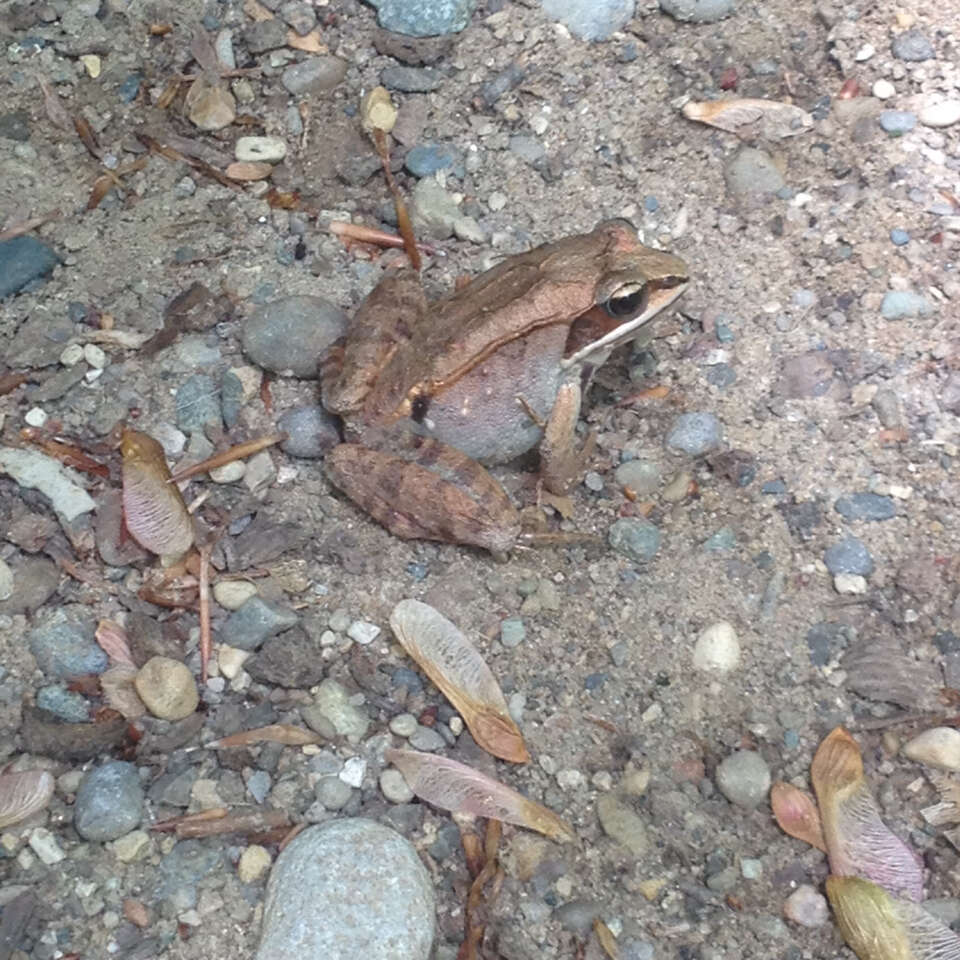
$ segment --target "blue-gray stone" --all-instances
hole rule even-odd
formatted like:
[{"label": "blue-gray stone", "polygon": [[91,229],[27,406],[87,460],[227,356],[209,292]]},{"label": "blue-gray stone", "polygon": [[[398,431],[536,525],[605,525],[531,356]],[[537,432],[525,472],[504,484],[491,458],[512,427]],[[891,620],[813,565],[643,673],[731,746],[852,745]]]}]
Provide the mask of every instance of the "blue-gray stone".
[{"label": "blue-gray stone", "polygon": [[462,178],[465,172],[462,157],[453,147],[445,144],[418,144],[407,153],[404,162],[406,168],[410,173],[419,178],[432,175],[441,170],[452,170],[456,176]]},{"label": "blue-gray stone", "polygon": [[21,142],[25,142],[29,140],[30,135],[29,114],[24,110],[15,110],[0,115],[0,138]]},{"label": "blue-gray stone", "polygon": [[0,299],[17,292],[30,282],[51,272],[60,261],[58,255],[47,245],[31,235],[24,235],[0,242]]},{"label": "blue-gray stone", "polygon": [[272,785],[272,781],[269,773],[264,770],[255,770],[247,780],[246,785],[247,789],[255,801],[259,804],[264,803],[270,791]]},{"label": "blue-gray stone", "polygon": [[890,238],[892,243],[896,246],[903,246],[910,242],[910,236],[908,232],[900,228],[895,228],[890,231]]},{"label": "blue-gray stone", "polygon": [[238,421],[240,411],[244,403],[244,392],[243,385],[238,376],[233,372],[229,370],[224,373],[221,383],[220,399],[221,411],[224,423],[228,429],[232,428]]},{"label": "blue-gray stone", "polygon": [[656,212],[659,208],[659,201],[654,195],[650,195],[645,196],[643,201],[644,209],[648,212]]},{"label": "blue-gray stone", "polygon": [[296,625],[299,621],[299,617],[294,611],[254,595],[228,617],[219,632],[220,641],[236,648],[249,651],[255,650],[268,639]]},{"label": "blue-gray stone", "polygon": [[411,693],[417,694],[423,690],[423,682],[416,672],[406,667],[396,667],[391,674],[391,680],[393,685],[399,687],[403,687]]},{"label": "blue-gray stone", "polygon": [[129,103],[136,99],[139,93],[142,80],[142,76],[137,73],[132,73],[125,78],[118,88],[118,94],[122,103]]},{"label": "blue-gray stone", "polygon": [[208,425],[218,429],[222,426],[222,419],[219,387],[211,376],[204,374],[194,374],[185,381],[177,391],[175,399],[177,426],[186,433],[203,432]]},{"label": "blue-gray stone", "polygon": [[546,155],[546,150],[544,146],[536,137],[524,134],[518,134],[510,137],[508,143],[509,150],[531,165],[541,161]]},{"label": "blue-gray stone", "polygon": [[157,879],[155,895],[158,899],[167,901],[171,908],[178,913],[196,907],[198,892],[197,886],[205,876],[227,863],[226,851],[220,838],[213,837],[202,840],[192,839],[180,840],[160,862],[157,868]]},{"label": "blue-gray stone", "polygon": [[526,629],[523,620],[519,617],[510,617],[501,621],[500,628],[500,639],[502,644],[508,648],[516,648],[526,638]]},{"label": "blue-gray stone", "polygon": [[635,562],[640,563],[649,561],[657,554],[661,541],[661,533],[654,523],[642,518],[623,518],[614,522],[610,527],[608,533],[608,541],[611,548]]},{"label": "blue-gray stone", "polygon": [[282,442],[281,447],[289,456],[312,459],[321,457],[340,442],[340,434],[337,422],[321,405],[312,404],[294,408],[285,412],[278,421],[277,428],[288,435],[286,440]]},{"label": "blue-gray stone", "polygon": [[736,382],[737,376],[734,368],[729,364],[724,362],[708,366],[706,373],[707,382],[723,390]]},{"label": "blue-gray stone", "polygon": [[666,445],[672,450],[696,456],[709,452],[720,444],[722,437],[722,427],[716,416],[706,412],[693,412],[680,415],[674,422],[666,438]]},{"label": "blue-gray stone", "polygon": [[761,488],[761,493],[765,495],[778,495],[786,493],[787,489],[785,482],[781,479],[776,479],[763,484]]},{"label": "blue-gray stone", "polygon": [[113,840],[137,828],[142,820],[144,793],[136,765],[120,761],[111,761],[93,769],[85,775],[77,791],[74,812],[74,827],[85,840],[101,842]]},{"label": "blue-gray stone", "polygon": [[880,112],[879,119],[880,125],[885,132],[898,136],[905,134],[914,128],[917,122],[917,114],[908,111],[887,110]]},{"label": "blue-gray stone", "polygon": [[834,506],[835,510],[848,520],[880,521],[890,519],[896,515],[896,509],[892,498],[868,492],[859,492],[838,498]]},{"label": "blue-gray stone", "polygon": [[564,24],[574,36],[586,41],[605,41],[615,32],[621,30],[632,19],[635,9],[635,0],[542,0],[543,10],[547,16]]},{"label": "blue-gray stone", "polygon": [[885,319],[894,320],[929,315],[932,311],[932,306],[924,296],[912,291],[888,291],[885,295],[881,304],[881,314]]},{"label": "blue-gray stone", "polygon": [[825,621],[812,625],[807,632],[806,639],[810,655],[811,664],[815,666],[824,666],[837,656],[848,644],[850,637],[850,627],[840,622]]},{"label": "blue-gray stone", "polygon": [[704,542],[703,546],[706,551],[716,553],[727,552],[735,548],[736,544],[736,535],[733,529],[729,527],[723,527],[717,531]]},{"label": "blue-gray stone", "polygon": [[323,298],[303,295],[287,297],[264,304],[247,319],[242,330],[243,351],[254,362],[266,370],[280,374],[289,374],[304,379],[314,379],[318,376],[317,362],[322,353],[343,334],[346,328],[347,318],[343,312]]},{"label": "blue-gray stone", "polygon": [[90,705],[80,693],[68,690],[64,685],[51,685],[40,688],[36,695],[36,705],[41,708],[70,723],[78,723],[90,721]]},{"label": "blue-gray stone", "polygon": [[935,58],[935,50],[929,39],[918,28],[912,28],[897,35],[892,39],[891,48],[894,57],[901,60],[911,62],[917,62]]},{"label": "blue-gray stone", "polygon": [[824,561],[830,573],[834,575],[845,573],[868,576],[874,571],[874,562],[869,550],[861,540],[852,536],[848,536],[828,547],[824,554]]},{"label": "blue-gray stone", "polygon": [[434,91],[442,85],[443,75],[433,69],[398,65],[391,65],[382,70],[380,79],[383,86],[390,90],[394,90],[410,93],[422,93]]},{"label": "blue-gray stone", "polygon": [[718,342],[723,343],[730,343],[735,341],[735,335],[729,323],[718,318],[715,323],[715,334]]},{"label": "blue-gray stone", "polygon": [[41,670],[50,677],[66,680],[104,672],[109,664],[107,655],[94,640],[95,627],[92,621],[79,621],[60,613],[58,618],[31,631],[29,638],[30,648]]},{"label": "blue-gray stone", "polygon": [[371,5],[378,9],[378,24],[386,30],[414,37],[428,37],[460,32],[467,26],[476,7],[476,0],[406,0],[367,0]]},{"label": "blue-gray stone", "polygon": [[262,937],[254,960],[287,960],[290,956],[340,958],[361,957],[365,960],[427,960],[432,950],[435,927],[435,900],[433,883],[411,843],[395,831],[370,819],[343,818],[310,827],[300,833],[280,854],[271,871],[264,905]]},{"label": "blue-gray stone", "polygon": [[708,23],[717,21],[731,14],[734,8],[733,0],[660,0],[660,9],[675,19],[685,22]]}]

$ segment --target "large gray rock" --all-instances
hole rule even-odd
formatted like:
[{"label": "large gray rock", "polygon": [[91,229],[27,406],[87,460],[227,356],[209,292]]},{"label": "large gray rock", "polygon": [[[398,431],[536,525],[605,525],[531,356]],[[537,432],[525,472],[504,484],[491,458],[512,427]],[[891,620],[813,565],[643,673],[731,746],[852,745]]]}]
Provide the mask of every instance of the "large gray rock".
[{"label": "large gray rock", "polygon": [[286,960],[290,958],[354,958],[358,960],[428,960],[434,939],[435,905],[432,883],[413,846],[402,835],[369,819],[353,818],[331,821],[307,829],[297,836],[277,859],[270,876],[264,908],[262,938],[255,960]]}]

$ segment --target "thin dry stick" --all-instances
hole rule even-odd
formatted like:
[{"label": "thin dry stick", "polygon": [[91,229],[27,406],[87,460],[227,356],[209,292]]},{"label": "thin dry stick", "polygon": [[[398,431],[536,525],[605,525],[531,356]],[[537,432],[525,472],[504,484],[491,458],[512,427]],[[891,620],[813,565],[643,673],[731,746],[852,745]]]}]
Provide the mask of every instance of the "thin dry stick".
[{"label": "thin dry stick", "polygon": [[207,544],[199,548],[200,561],[199,566],[199,609],[200,631],[201,681],[204,686],[207,682],[208,665],[212,650],[211,626],[210,621],[210,602],[209,579],[211,545]]},{"label": "thin dry stick", "polygon": [[60,218],[63,215],[59,209],[54,209],[47,213],[15,225],[0,233],[0,242],[8,240],[30,232],[36,228],[52,220]]},{"label": "thin dry stick", "polygon": [[173,474],[168,482],[180,482],[198,474],[203,473],[239,459],[243,459],[256,453],[263,449],[283,441],[288,438],[286,433],[279,432],[239,444],[198,463],[189,466]]},{"label": "thin dry stick", "polygon": [[419,272],[421,268],[421,260],[409,215],[393,176],[390,167],[389,149],[385,132],[379,128],[373,128],[372,137],[382,164],[388,187],[394,199],[399,231],[404,241],[404,247],[413,269]]}]

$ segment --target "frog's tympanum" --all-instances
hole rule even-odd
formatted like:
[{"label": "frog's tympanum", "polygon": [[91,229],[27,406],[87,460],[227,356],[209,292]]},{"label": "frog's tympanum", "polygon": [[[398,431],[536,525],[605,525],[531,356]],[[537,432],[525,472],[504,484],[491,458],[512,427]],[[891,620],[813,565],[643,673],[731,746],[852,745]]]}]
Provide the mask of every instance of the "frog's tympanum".
[{"label": "frog's tympanum", "polygon": [[323,364],[322,397],[327,410],[342,415],[346,441],[327,454],[326,469],[333,483],[396,535],[477,545],[496,552],[509,550],[520,533],[520,517],[505,492],[481,464],[503,463],[538,446],[543,484],[553,493],[562,494],[581,478],[591,442],[578,449],[575,432],[582,398],[595,372],[615,347],[637,335],[638,329],[675,301],[689,284],[686,264],[677,256],[642,245],[628,221],[606,221],[588,234],[570,236],[509,258],[442,300],[428,305],[415,272],[402,268],[387,274],[358,309],[344,340]]}]

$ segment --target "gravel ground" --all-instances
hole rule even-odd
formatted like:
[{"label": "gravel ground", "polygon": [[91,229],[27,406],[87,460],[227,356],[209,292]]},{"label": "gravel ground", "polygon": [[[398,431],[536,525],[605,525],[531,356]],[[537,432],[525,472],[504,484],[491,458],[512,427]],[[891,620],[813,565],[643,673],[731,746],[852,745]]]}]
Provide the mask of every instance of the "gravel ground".
[{"label": "gravel ground", "polygon": [[[378,31],[376,10],[353,0],[267,6],[204,4],[201,31],[235,74],[186,82],[163,104],[174,77],[198,74],[197,6],[177,0],[156,8],[114,0],[0,5],[0,230],[60,210],[27,235],[0,243],[0,371],[30,374],[0,399],[0,762],[51,771],[57,786],[48,809],[0,832],[0,957],[255,957],[276,835],[177,839],[149,825],[190,811],[261,804],[302,823],[364,817],[394,827],[417,849],[436,893],[435,960],[456,957],[469,875],[450,815],[411,798],[382,756],[389,745],[433,750],[487,770],[571,821],[579,842],[565,846],[508,826],[500,849],[507,878],[489,919],[488,956],[514,960],[603,955],[590,927],[598,917],[616,933],[624,959],[840,958],[850,955],[816,896],[828,871],[823,856],[778,831],[766,796],[771,778],[806,785],[815,746],[841,722],[858,738],[885,820],[921,854],[942,917],[960,920],[958,839],[920,814],[938,800],[938,773],[899,750],[911,737],[957,711],[960,619],[957,455],[960,448],[960,4],[800,2],[586,4],[603,23],[551,20],[554,4],[486,0],[462,32],[423,40]],[[399,108],[394,154],[397,179],[437,248],[423,275],[429,295],[526,248],[623,216],[690,265],[692,288],[646,341],[618,351],[598,375],[583,414],[599,445],[570,517],[539,510],[545,529],[591,535],[568,546],[516,550],[505,564],[469,548],[394,539],[327,484],[319,457],[336,435],[317,405],[313,337],[333,336],[380,275],[376,250],[346,247],[327,228],[337,218],[391,229],[392,203],[358,116],[361,94],[382,82]],[[156,561],[119,536],[118,457],[109,478],[80,472],[51,498],[32,486],[20,449],[25,426],[101,444],[121,419],[159,439],[172,463],[196,462],[222,446],[286,428],[292,440],[186,488],[208,527],[227,526],[214,565],[250,576],[217,584],[212,676],[196,701],[198,617],[137,597]],[[477,645],[500,682],[534,759],[522,768],[489,760],[390,633],[389,611],[408,596],[433,604]],[[106,668],[93,631],[100,620],[124,622],[150,713],[127,724],[104,716],[99,685],[75,680]],[[683,104],[726,97],[790,101],[806,112],[804,124],[724,131],[686,118]],[[211,739],[273,722],[308,726],[330,742],[206,750]],[[535,464],[523,461],[492,471],[521,508],[536,504]],[[227,184],[209,174],[266,153],[270,179]],[[172,315],[185,318],[176,341],[148,355],[141,345]],[[320,38],[310,53],[290,48],[290,37]],[[409,908],[419,873],[396,894]],[[283,319],[281,343],[264,341]]]}]

